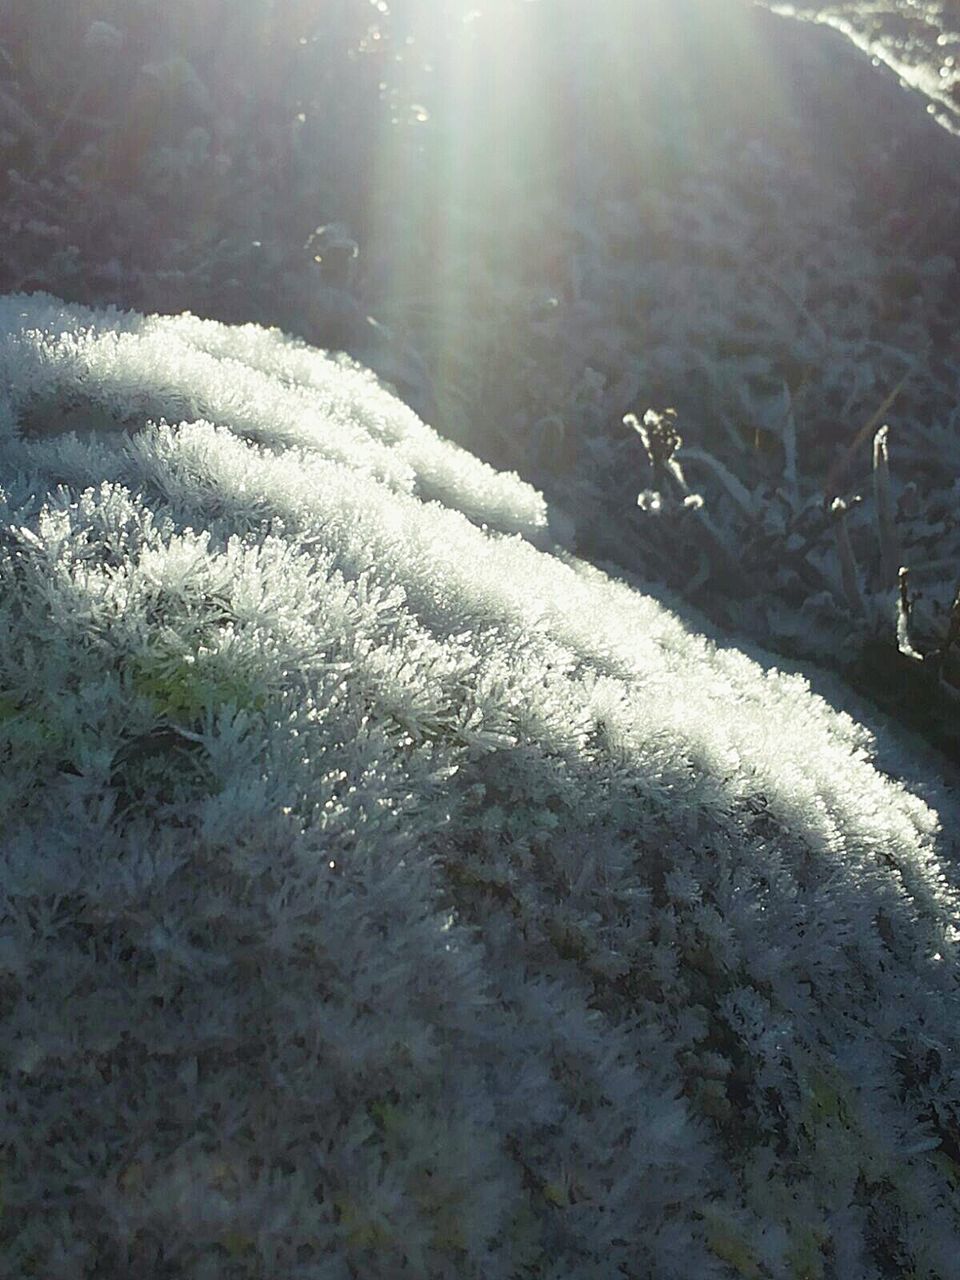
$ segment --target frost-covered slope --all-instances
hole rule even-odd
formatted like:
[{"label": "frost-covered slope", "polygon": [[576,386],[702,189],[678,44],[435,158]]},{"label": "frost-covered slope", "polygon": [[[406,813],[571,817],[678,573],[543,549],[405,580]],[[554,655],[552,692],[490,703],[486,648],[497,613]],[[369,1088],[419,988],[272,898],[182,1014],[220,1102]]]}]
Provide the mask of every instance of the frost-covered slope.
[{"label": "frost-covered slope", "polygon": [[0,429],[0,1052],[4,1264],[14,1276],[481,1278],[949,1277],[960,1245],[956,879],[937,813],[874,768],[870,733],[814,696],[805,684],[695,636],[659,604],[559,553],[550,553],[539,495],[445,444],[361,373],[258,328],[85,311],[43,296],[0,299],[0,366],[7,391]]}]

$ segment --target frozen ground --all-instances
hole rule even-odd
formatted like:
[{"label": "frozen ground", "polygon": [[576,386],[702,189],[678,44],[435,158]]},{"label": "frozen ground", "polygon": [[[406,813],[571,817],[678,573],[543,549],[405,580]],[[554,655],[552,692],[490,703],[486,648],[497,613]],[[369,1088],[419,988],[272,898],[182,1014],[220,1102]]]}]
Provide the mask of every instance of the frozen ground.
[{"label": "frozen ground", "polygon": [[358,369],[263,328],[72,307],[45,295],[0,298],[0,1058],[3,1275],[191,1280],[392,1280],[401,1274],[441,1280],[737,1280],[947,1280],[960,1243],[956,805],[946,792],[892,780],[879,765],[893,746],[909,774],[912,753],[816,697],[804,681],[702,636],[654,599],[550,546],[544,504],[534,489],[445,443]]}]

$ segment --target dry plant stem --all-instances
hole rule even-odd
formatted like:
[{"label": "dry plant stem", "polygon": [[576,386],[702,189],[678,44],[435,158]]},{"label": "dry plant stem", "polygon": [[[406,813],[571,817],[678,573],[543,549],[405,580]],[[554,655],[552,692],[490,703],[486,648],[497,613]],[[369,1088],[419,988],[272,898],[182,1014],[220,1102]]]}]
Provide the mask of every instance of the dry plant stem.
[{"label": "dry plant stem", "polygon": [[892,405],[910,376],[911,371],[904,375],[883,401],[871,417],[857,433],[853,440],[830,469],[824,483],[825,496],[828,503],[837,496],[839,482],[848,469],[857,451],[865,440],[875,431],[882,418]]},{"label": "dry plant stem", "polygon": [[837,515],[836,536],[841,572],[841,580],[844,598],[856,616],[861,617],[865,615],[865,607],[859,584],[859,576],[855,557],[846,525],[847,504],[836,498],[831,509]]},{"label": "dry plant stem", "polygon": [[908,588],[909,582],[909,570],[905,567],[900,567],[898,577],[897,643],[899,652],[914,661],[923,662],[923,657],[911,644],[909,634],[909,624],[913,601],[910,597]]},{"label": "dry plant stem", "polygon": [[887,443],[889,428],[883,425],[877,432],[874,438],[873,465],[873,476],[884,588],[892,587],[896,580],[900,562],[900,554],[894,520],[890,487],[889,464]]},{"label": "dry plant stem", "polygon": [[[700,498],[691,492],[676,454],[682,445],[682,438],[675,433],[666,448],[661,437],[645,437],[649,442],[647,447],[654,467],[655,484],[669,476],[672,487],[676,490],[685,506],[691,507],[707,539],[706,553],[708,560],[716,563],[724,578],[727,587],[741,593],[749,592],[749,584],[742,571],[736,552],[723,532],[716,525],[704,507]],[[699,584],[702,566],[691,581]],[[667,410],[663,420],[673,411]],[[671,420],[675,420],[675,412]]]}]

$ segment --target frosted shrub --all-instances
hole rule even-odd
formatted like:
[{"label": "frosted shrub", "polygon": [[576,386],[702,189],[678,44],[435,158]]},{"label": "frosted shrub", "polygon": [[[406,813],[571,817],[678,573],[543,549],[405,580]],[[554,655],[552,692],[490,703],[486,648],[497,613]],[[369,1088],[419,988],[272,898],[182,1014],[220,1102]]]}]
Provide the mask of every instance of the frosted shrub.
[{"label": "frosted shrub", "polygon": [[0,442],[0,931],[3,1255],[12,1276],[603,1278],[948,1276],[960,1245],[956,884],[948,797],[917,795],[876,768],[872,733],[810,692],[808,684],[693,634],[658,603],[549,546],[545,508],[535,491],[442,442],[363,374],[270,331],[67,307],[47,296],[0,299],[0,367],[10,391]]}]

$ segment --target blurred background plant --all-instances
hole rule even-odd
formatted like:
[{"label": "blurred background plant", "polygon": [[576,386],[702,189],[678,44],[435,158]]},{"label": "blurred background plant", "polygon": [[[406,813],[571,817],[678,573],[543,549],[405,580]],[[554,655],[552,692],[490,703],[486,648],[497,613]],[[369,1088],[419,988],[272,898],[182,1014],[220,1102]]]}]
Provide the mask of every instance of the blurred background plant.
[{"label": "blurred background plant", "polygon": [[[720,623],[785,653],[828,663],[956,754],[953,653],[957,624],[960,335],[956,309],[960,216],[958,146],[901,87],[839,37],[737,0],[633,0],[593,14],[577,0],[244,0],[0,0],[0,291],[46,290],[69,300],[272,324],[368,363],[438,429],[486,459],[530,478],[567,517],[576,551],[669,587]],[[684,441],[655,458],[648,429],[668,420]]]}]

